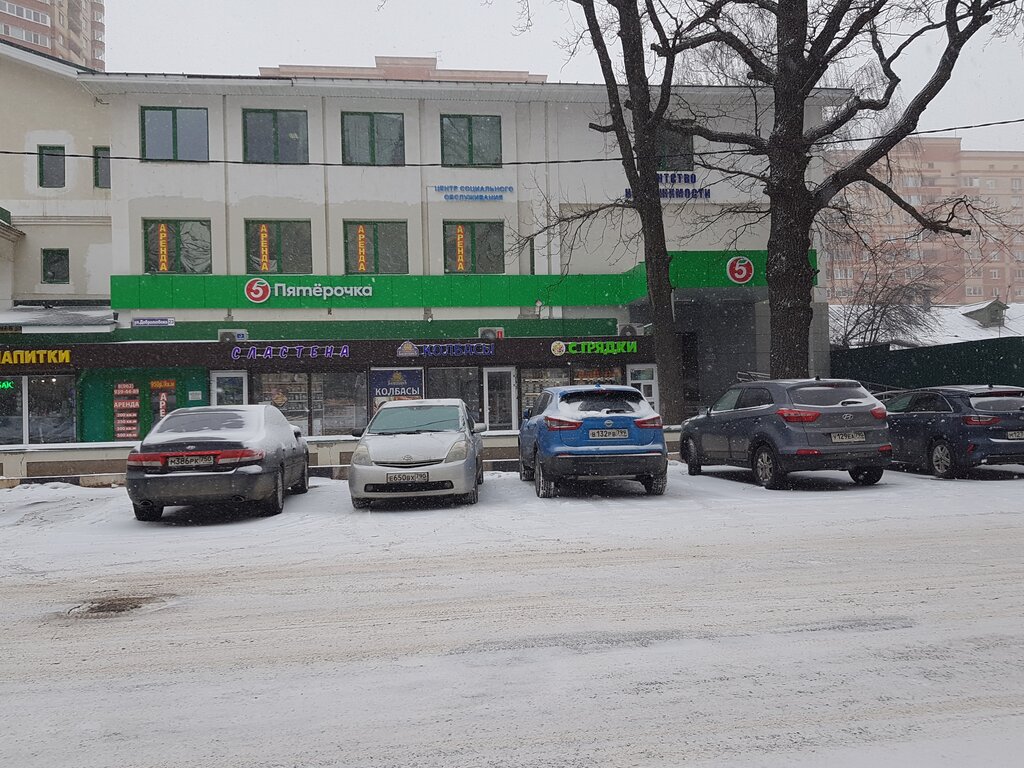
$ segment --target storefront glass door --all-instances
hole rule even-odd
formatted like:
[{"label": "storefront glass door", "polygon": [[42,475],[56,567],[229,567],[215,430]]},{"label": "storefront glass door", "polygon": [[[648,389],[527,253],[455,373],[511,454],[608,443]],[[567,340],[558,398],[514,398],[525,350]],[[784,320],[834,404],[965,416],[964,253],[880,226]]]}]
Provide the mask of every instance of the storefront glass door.
[{"label": "storefront glass door", "polygon": [[509,367],[484,369],[484,420],[488,430],[514,430],[518,428],[518,419],[515,368]]},{"label": "storefront glass door", "polygon": [[657,367],[652,364],[635,364],[627,366],[627,383],[640,391],[655,410],[659,411],[659,403],[657,377]]},{"label": "storefront glass door", "polygon": [[248,394],[247,390],[248,378],[245,371],[218,371],[211,373],[211,405],[243,405],[248,403]]}]

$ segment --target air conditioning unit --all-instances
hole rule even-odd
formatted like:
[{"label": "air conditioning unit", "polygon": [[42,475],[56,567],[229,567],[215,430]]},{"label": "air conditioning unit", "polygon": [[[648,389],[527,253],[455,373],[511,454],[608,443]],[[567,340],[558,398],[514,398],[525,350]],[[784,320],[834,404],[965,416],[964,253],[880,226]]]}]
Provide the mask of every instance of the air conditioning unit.
[{"label": "air conditioning unit", "polygon": [[248,339],[248,332],[244,329],[220,329],[218,332],[218,340],[221,342],[231,343],[247,341]]},{"label": "air conditioning unit", "polygon": [[487,340],[495,340],[504,338],[505,334],[503,327],[480,327],[478,330],[478,337]]},{"label": "air conditioning unit", "polygon": [[645,325],[637,323],[623,323],[618,325],[617,330],[617,335],[630,337],[633,336],[641,336],[645,335]]}]

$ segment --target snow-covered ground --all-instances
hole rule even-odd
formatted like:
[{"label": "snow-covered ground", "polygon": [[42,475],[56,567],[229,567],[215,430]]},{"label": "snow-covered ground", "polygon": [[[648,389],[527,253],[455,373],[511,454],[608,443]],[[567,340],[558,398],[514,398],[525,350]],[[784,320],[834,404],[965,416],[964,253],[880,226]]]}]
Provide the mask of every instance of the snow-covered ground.
[{"label": "snow-covered ground", "polygon": [[720,469],[692,479],[673,462],[666,497],[646,498],[638,484],[623,483],[543,501],[513,474],[489,472],[476,507],[422,503],[356,513],[342,482],[316,481],[309,495],[287,498],[284,514],[267,519],[194,508],[171,510],[160,523],[135,522],[124,490],[28,485],[0,492],[0,765],[14,768],[356,766],[475,766],[544,768],[610,766],[806,766],[1019,766],[1024,742],[1024,473],[994,468],[957,482],[889,471],[877,487],[856,487],[842,473],[797,474],[790,490],[762,491],[740,470]]}]

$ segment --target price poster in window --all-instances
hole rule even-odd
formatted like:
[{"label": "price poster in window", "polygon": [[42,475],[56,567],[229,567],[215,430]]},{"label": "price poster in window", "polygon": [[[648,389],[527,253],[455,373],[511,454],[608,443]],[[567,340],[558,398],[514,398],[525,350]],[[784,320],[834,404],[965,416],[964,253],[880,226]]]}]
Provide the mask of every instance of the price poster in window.
[{"label": "price poster in window", "polygon": [[423,368],[399,368],[397,369],[371,369],[370,374],[370,385],[372,401],[372,411],[374,414],[381,404],[394,400],[417,400],[423,398]]},{"label": "price poster in window", "polygon": [[140,390],[134,382],[119,382],[114,384],[113,395],[114,435],[115,440],[139,440]]},{"label": "price poster in window", "polygon": [[151,405],[153,418],[154,423],[176,408],[176,380],[150,380]]}]

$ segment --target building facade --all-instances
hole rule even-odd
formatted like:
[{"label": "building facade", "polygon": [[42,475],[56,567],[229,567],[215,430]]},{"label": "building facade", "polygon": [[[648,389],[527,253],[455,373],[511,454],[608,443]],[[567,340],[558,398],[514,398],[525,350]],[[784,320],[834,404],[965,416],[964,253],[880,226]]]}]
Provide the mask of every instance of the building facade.
[{"label": "building facade", "polygon": [[0,38],[71,63],[101,71],[105,70],[105,43],[104,0],[0,0]]},{"label": "building facade", "polygon": [[865,303],[873,297],[872,281],[886,281],[890,284],[926,285],[929,303],[959,305],[994,299],[1010,302],[1024,300],[1024,151],[963,150],[960,138],[915,137],[900,144],[887,159],[888,167],[876,169],[908,202],[925,210],[944,201],[960,199],[978,208],[978,222],[964,221],[966,227],[973,230],[970,237],[924,234],[886,199],[876,193],[863,191],[862,201],[870,213],[865,219],[864,239],[886,256],[879,262],[862,244],[832,242],[827,249],[832,256],[825,269],[829,299],[837,303]]},{"label": "building facade", "polygon": [[[766,370],[768,339],[763,231],[749,229],[740,242],[709,225],[694,234],[693,216],[744,200],[745,193],[712,173],[694,170],[692,143],[666,162],[662,180],[685,371],[657,372],[647,328],[646,280],[632,212],[608,204],[628,197],[616,147],[587,126],[605,109],[604,86],[552,84],[527,73],[444,74],[431,59],[379,59],[374,76],[329,71],[236,77],[69,72],[54,63],[17,60],[15,79],[47,78],[66,96],[53,116],[41,107],[8,143],[26,147],[24,156],[4,159],[11,188],[2,190],[15,235],[8,311],[0,315],[0,374],[18,382],[20,400],[0,398],[0,442],[136,440],[168,408],[208,403],[272,402],[309,435],[339,434],[363,425],[381,401],[397,397],[463,397],[491,431],[513,430],[544,386],[574,382],[633,383],[657,405],[659,377],[682,376],[692,407],[711,398],[741,370]],[[681,89],[680,97],[743,120],[744,89]],[[821,311],[814,332],[814,372],[827,373],[827,312]],[[63,386],[60,412],[50,414],[42,396],[47,378]],[[23,99],[41,101],[39,84],[25,87]],[[72,212],[83,220],[59,229]]]}]

